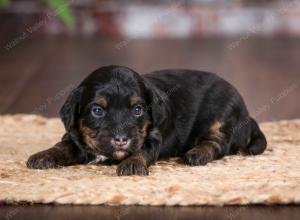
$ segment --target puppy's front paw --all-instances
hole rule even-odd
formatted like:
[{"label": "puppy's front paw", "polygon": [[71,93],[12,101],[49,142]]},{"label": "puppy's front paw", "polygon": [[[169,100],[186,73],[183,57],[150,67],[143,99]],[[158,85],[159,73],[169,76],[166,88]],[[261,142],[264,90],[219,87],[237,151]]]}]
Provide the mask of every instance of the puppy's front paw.
[{"label": "puppy's front paw", "polygon": [[35,169],[45,169],[54,168],[58,167],[58,164],[56,164],[54,156],[48,152],[40,152],[35,154],[31,156],[30,156],[26,164],[28,168]]},{"label": "puppy's front paw", "polygon": [[139,158],[129,158],[127,159],[126,159],[119,164],[116,173],[117,171],[117,175],[121,176],[140,175],[149,175],[149,172],[146,164],[144,160]]}]

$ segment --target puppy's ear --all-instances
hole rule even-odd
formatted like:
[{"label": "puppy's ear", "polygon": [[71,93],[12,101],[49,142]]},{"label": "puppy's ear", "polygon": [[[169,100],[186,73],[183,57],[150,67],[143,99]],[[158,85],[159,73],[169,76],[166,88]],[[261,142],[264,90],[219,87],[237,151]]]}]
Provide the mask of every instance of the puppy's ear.
[{"label": "puppy's ear", "polygon": [[70,132],[70,131],[74,126],[78,117],[80,110],[79,104],[80,102],[83,88],[82,87],[78,87],[71,92],[68,97],[61,109],[59,113],[62,121],[63,121],[66,131]]},{"label": "puppy's ear", "polygon": [[148,96],[149,101],[148,106],[149,110],[151,113],[152,118],[153,122],[152,122],[155,127],[159,127],[163,126],[167,119],[167,117],[170,111],[168,103],[168,98],[166,94],[150,83],[146,82],[145,84]]}]

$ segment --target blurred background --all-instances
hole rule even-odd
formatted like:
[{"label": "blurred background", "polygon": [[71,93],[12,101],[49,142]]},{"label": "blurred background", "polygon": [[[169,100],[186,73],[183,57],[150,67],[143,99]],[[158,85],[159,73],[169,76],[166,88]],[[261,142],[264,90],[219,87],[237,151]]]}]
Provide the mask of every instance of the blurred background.
[{"label": "blurred background", "polygon": [[300,0],[159,0],[149,1],[121,0],[117,1],[99,0],[0,0],[0,114],[31,113],[54,117],[70,91],[88,74],[100,66],[114,64],[127,66],[142,74],[155,70],[167,68],[183,68],[204,70],[217,73],[236,86],[243,96],[252,115],[260,121],[300,118],[299,90],[300,74]]}]

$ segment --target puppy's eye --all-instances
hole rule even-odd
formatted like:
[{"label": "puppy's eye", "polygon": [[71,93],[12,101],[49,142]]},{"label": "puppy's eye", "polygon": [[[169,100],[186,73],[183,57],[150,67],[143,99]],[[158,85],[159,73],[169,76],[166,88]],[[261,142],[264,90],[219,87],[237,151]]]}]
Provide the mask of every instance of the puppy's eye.
[{"label": "puppy's eye", "polygon": [[135,116],[141,116],[143,113],[143,107],[140,105],[136,105],[133,110],[133,112]]},{"label": "puppy's eye", "polygon": [[94,117],[103,117],[105,114],[105,112],[103,108],[99,106],[93,106],[91,112]]}]

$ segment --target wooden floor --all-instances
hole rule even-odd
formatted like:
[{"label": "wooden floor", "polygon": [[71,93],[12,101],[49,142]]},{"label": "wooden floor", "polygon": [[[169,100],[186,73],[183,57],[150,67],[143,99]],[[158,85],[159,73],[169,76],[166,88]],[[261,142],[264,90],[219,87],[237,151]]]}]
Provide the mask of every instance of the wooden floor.
[{"label": "wooden floor", "polygon": [[272,206],[268,207],[262,206],[248,206],[210,207],[154,207],[132,206],[116,206],[112,207],[106,206],[61,206],[39,205],[33,206],[5,206],[0,208],[0,218],[7,220],[15,220],[19,219],[26,220],[32,220],[36,219],[51,220],[65,219],[80,220],[110,219],[139,220],[143,219],[148,220],[187,220],[191,219],[216,220],[299,220],[300,213],[298,206]]},{"label": "wooden floor", "polygon": [[[55,116],[70,90],[75,86],[89,73],[100,66],[112,64],[125,65],[132,68],[141,73],[164,68],[185,68],[206,70],[217,73],[235,85],[244,97],[252,115],[260,121],[300,118],[299,88],[300,76],[300,48],[299,39],[287,38],[250,38],[246,40],[232,39],[203,39],[187,41],[181,40],[134,40],[130,39],[116,40],[93,39],[45,38],[28,38],[21,41],[10,50],[0,48],[0,114],[29,113],[35,113],[47,116]],[[4,206],[0,208],[0,218],[7,219],[128,219],[217,219],[225,220],[246,219],[286,219],[291,220],[300,218],[299,206],[276,206],[268,207],[264,206],[228,207],[132,207],[80,206],[25,206],[19,205],[17,206]],[[234,49],[229,49],[233,42],[237,45]]]},{"label": "wooden floor", "polygon": [[[243,96],[252,115],[260,121],[300,118],[300,105],[298,101],[300,91],[299,87],[300,77],[300,46],[299,39],[285,38],[268,39],[250,38],[246,40],[232,39],[203,39],[186,41],[182,40],[136,40],[126,39],[120,40],[86,39],[53,38],[49,39],[29,38],[23,40],[10,50],[0,49],[0,114],[13,113],[36,113],[47,116],[56,116],[69,91],[75,86],[88,74],[100,66],[112,64],[124,65],[132,68],[141,73],[145,73],[154,70],[166,68],[185,68],[206,70],[217,73],[235,85]],[[239,43],[234,49],[230,49],[230,45],[235,42]]]}]

